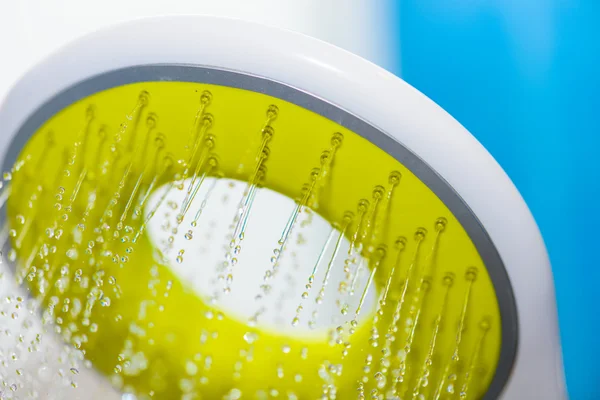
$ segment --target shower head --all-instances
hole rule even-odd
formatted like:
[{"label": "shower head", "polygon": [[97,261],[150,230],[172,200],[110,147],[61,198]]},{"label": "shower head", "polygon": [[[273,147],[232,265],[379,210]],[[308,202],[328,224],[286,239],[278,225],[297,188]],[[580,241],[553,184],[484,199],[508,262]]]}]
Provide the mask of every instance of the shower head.
[{"label": "shower head", "polygon": [[[41,330],[59,333],[74,360],[98,371],[121,392],[144,398],[168,398],[168,390],[190,398],[266,398],[280,394],[293,398],[366,398],[442,398],[565,399],[552,277],[546,250],[535,222],[515,187],[487,151],[451,116],[399,78],[350,53],[306,36],[238,20],[192,16],[144,19],[117,25],[80,39],[43,61],[16,84],[0,109],[0,150],[3,155],[6,240],[13,249],[6,251],[15,276],[43,321]],[[22,372],[13,378],[16,386],[28,388]]]}]

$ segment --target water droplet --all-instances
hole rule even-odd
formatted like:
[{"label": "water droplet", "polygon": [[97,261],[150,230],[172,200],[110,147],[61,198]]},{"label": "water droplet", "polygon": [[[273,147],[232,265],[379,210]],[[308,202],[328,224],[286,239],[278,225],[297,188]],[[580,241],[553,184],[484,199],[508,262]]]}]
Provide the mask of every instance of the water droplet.
[{"label": "water droplet", "polygon": [[301,357],[304,361],[305,360],[308,358],[308,348],[305,347],[301,349]]},{"label": "water droplet", "polygon": [[76,260],[78,257],[78,252],[76,248],[72,248],[68,250],[66,254],[68,258],[72,260]]},{"label": "water droplet", "polygon": [[254,333],[250,332],[246,332],[243,337],[244,337],[244,339],[248,344],[252,344],[257,339],[258,335]]},{"label": "water droplet", "polygon": [[466,280],[469,281],[474,281],[476,280],[478,271],[477,268],[473,267],[469,267],[466,272],[465,275]]}]

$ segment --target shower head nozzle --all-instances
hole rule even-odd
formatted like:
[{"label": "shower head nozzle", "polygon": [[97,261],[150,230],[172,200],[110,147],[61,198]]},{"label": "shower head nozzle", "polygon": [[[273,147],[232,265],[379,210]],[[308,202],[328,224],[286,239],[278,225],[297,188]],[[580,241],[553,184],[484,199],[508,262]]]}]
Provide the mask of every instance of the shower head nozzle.
[{"label": "shower head nozzle", "polygon": [[[352,54],[302,35],[237,20],[195,16],[144,19],[111,27],[78,40],[38,65],[17,83],[0,109],[0,150],[3,154],[6,250],[17,283],[27,290],[31,307],[41,316],[40,332],[55,332],[68,347],[68,362],[95,369],[118,390],[141,398],[226,398],[284,396],[291,398],[486,398],[565,398],[551,271],[541,235],[521,196],[496,162],[464,128],[438,106],[397,77]],[[20,373],[12,379],[26,390],[28,382]]]}]

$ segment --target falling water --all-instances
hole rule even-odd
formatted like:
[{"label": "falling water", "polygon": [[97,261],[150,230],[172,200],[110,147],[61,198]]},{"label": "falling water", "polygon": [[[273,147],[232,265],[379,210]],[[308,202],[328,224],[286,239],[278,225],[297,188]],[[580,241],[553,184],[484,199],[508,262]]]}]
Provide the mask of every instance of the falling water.
[{"label": "falling water", "polygon": [[[394,170],[364,193],[368,199],[351,199],[354,210],[333,210],[327,200],[336,187],[337,159],[343,156],[347,139],[339,132],[327,133],[314,156],[318,163],[293,200],[271,188],[267,168],[276,157],[276,142],[287,134],[276,125],[287,116],[275,105],[267,106],[266,117],[249,137],[248,153],[232,175],[219,161],[228,149],[219,147],[228,132],[218,131],[219,118],[211,113],[220,100],[207,90],[200,93],[196,113],[181,116],[189,130],[186,147],[176,149],[152,108],[151,94],[143,90],[115,129],[92,104],[83,112],[70,144],[56,141],[61,132],[45,132],[43,152],[24,155],[4,174],[0,191],[0,207],[8,208],[4,231],[0,279],[0,399],[76,399],[93,392],[106,399],[199,398],[349,398],[443,398],[456,393],[462,400],[479,394],[476,377],[481,373],[482,348],[493,321],[486,317],[470,324],[472,295],[479,271],[474,267],[465,270],[459,321],[447,320],[459,278],[441,269],[438,260],[448,221],[441,217],[433,222],[433,233],[418,227],[411,241],[398,234],[408,230],[388,224],[405,178]],[[451,330],[455,334],[450,359],[438,359],[442,349]],[[463,348],[464,333],[468,326],[477,331],[472,348]],[[426,312],[434,292],[443,298],[432,314]]]}]

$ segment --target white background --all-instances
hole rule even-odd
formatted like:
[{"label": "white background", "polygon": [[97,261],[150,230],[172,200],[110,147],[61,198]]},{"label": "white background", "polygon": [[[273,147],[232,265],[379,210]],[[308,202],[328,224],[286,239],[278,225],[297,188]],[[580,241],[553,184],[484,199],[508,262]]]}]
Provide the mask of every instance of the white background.
[{"label": "white background", "polygon": [[206,14],[246,19],[297,31],[328,41],[362,56],[388,69],[393,69],[396,51],[391,44],[393,40],[385,34],[390,31],[386,23],[392,19],[386,14],[389,1],[353,0],[303,0],[299,1],[273,0],[183,0],[167,2],[163,0],[105,0],[92,2],[76,0],[1,0],[0,8],[0,103],[14,82],[31,66],[45,56],[75,38],[104,26],[144,16],[155,16],[167,14]]}]

